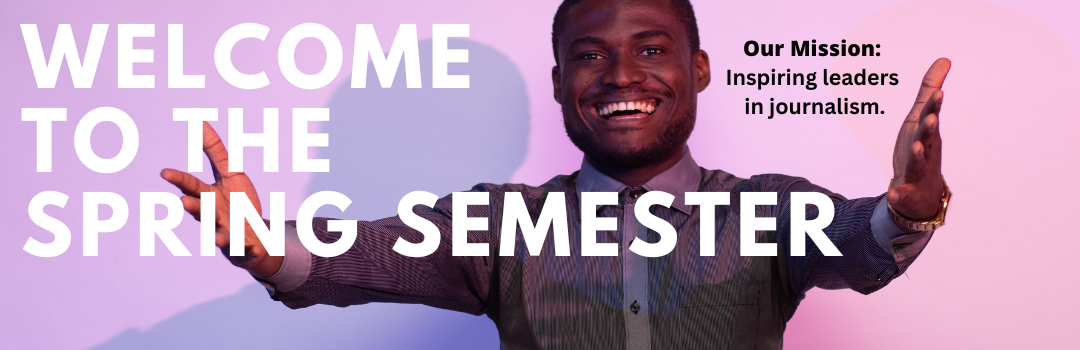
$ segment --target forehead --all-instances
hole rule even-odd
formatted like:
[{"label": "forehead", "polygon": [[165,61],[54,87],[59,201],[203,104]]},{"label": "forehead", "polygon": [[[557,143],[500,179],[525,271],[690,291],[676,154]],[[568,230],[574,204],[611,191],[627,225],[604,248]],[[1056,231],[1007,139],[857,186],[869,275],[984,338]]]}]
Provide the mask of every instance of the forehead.
[{"label": "forehead", "polygon": [[559,39],[560,46],[566,45],[576,39],[586,37],[596,37],[608,41],[629,38],[640,32],[657,30],[665,32],[681,44],[689,42],[685,27],[678,19],[676,12],[670,1],[662,0],[586,0],[570,8],[567,12],[565,29]]}]

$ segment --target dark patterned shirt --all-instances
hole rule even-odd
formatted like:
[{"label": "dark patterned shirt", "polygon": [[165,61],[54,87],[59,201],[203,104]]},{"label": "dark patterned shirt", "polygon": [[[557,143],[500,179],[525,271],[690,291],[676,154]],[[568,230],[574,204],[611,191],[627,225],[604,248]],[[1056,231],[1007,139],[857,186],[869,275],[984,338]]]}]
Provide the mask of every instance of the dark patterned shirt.
[{"label": "dark patterned shirt", "polygon": [[[358,236],[353,247],[341,256],[325,258],[310,254],[298,240],[294,222],[287,222],[285,261],[279,273],[263,281],[273,297],[293,309],[318,304],[344,306],[378,302],[415,303],[491,317],[497,327],[503,349],[781,349],[784,328],[808,290],[816,286],[828,289],[848,288],[866,294],[880,289],[903,272],[925,247],[933,232],[903,234],[889,220],[883,196],[849,200],[800,178],[773,174],[740,179],[722,171],[701,169],[687,152],[682,161],[638,188],[628,188],[584,162],[580,172],[555,178],[538,187],[516,184],[479,184],[470,191],[489,193],[490,206],[468,206],[468,217],[488,217],[488,230],[467,232],[469,243],[488,243],[488,256],[451,256],[452,196],[440,199],[434,207],[416,206],[413,212],[435,224],[442,234],[439,248],[423,259],[404,256],[391,249],[400,237],[417,244],[424,237],[396,217],[358,223]],[[565,195],[570,256],[557,256],[555,241],[550,228],[539,255],[531,255],[518,227],[513,256],[499,256],[504,193],[520,192],[535,223],[549,195],[558,192]],[[825,256],[808,237],[805,256],[789,256],[791,192],[818,192],[827,195],[835,204],[834,220],[824,231],[843,256]],[[740,192],[777,192],[778,206],[756,206],[755,216],[776,218],[776,231],[757,231],[757,242],[777,243],[779,256],[740,256],[739,237],[740,209]],[[649,243],[659,242],[659,234],[637,222],[634,215],[635,201],[644,191],[663,191],[676,197],[670,208],[654,204],[648,211],[672,225],[677,235],[674,251],[659,257],[645,257],[629,251],[635,237]],[[714,256],[701,256],[700,235],[701,206],[685,205],[685,192],[730,192],[730,204],[715,206]],[[582,256],[581,216],[584,210],[617,220],[617,231],[597,231],[596,242],[617,244],[618,256]],[[580,202],[582,192],[619,192],[619,204],[582,209]],[[327,219],[314,219],[315,236],[327,243],[336,241],[340,233],[326,231]],[[818,211],[810,205],[806,218],[815,219]]]}]

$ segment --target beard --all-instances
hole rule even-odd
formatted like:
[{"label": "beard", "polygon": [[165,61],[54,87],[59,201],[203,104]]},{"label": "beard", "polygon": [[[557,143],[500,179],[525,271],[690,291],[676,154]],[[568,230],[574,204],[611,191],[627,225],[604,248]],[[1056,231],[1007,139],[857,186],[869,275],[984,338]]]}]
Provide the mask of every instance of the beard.
[{"label": "beard", "polygon": [[584,128],[577,130],[570,126],[564,109],[564,126],[568,136],[576,147],[580,149],[594,165],[612,167],[624,169],[633,169],[663,162],[671,157],[683,148],[694,127],[696,119],[696,106],[692,105],[682,113],[676,112],[677,117],[664,125],[657,139],[645,144],[625,144],[613,146],[604,145],[597,141],[595,137]]}]

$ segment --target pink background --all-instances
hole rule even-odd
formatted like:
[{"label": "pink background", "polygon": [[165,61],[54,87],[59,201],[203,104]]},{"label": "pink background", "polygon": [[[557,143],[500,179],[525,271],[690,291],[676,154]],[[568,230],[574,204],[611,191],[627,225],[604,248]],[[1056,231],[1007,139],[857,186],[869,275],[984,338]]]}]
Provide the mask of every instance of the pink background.
[{"label": "pink background", "polygon": [[[784,341],[793,349],[834,349],[967,348],[994,349],[1075,347],[1069,335],[1080,326],[1071,257],[1080,239],[1067,217],[1080,209],[1071,176],[1078,172],[1079,98],[1080,7],[1069,1],[832,1],[817,2],[695,2],[703,48],[710,53],[714,84],[699,96],[698,124],[689,144],[696,159],[703,167],[723,169],[740,176],[769,172],[798,175],[852,198],[881,194],[891,174],[890,159],[896,132],[915,95],[923,71],[939,56],[953,60],[940,122],[944,143],[944,172],[955,195],[948,222],[908,272],[884,289],[867,297],[851,291],[812,290],[788,326]],[[509,181],[536,184],[578,168],[582,154],[565,138],[558,106],[551,97],[550,24],[558,1],[373,1],[329,3],[188,1],[162,5],[136,1],[8,1],[0,4],[0,146],[5,150],[4,185],[0,187],[0,267],[0,348],[89,349],[127,332],[150,332],[185,311],[235,294],[254,283],[243,271],[232,267],[221,257],[171,257],[159,242],[156,257],[138,257],[138,192],[177,191],[156,176],[160,169],[186,167],[186,125],[170,120],[173,107],[215,107],[221,109],[216,128],[225,134],[225,108],[238,107],[257,117],[265,106],[281,108],[281,173],[261,173],[261,152],[249,151],[247,168],[265,200],[271,191],[287,192],[286,216],[294,217],[312,174],[291,173],[290,108],[326,106],[335,90],[349,81],[355,23],[373,23],[385,50],[400,23],[416,23],[421,41],[430,38],[433,23],[469,23],[472,40],[501,51],[519,70],[528,98],[529,126],[526,157]],[[58,24],[71,23],[79,49],[84,49],[92,23],[110,23],[93,89],[74,89],[65,65],[54,89],[37,89],[18,25],[36,22],[47,54]],[[330,27],[342,42],[346,62],[336,81],[323,89],[303,90],[289,84],[277,68],[277,44],[290,27],[312,21]],[[137,122],[141,144],[134,162],[115,174],[95,174],[80,163],[70,140],[80,116],[101,105],[121,108]],[[774,68],[805,72],[866,70],[899,73],[899,86],[820,88],[772,86],[761,89],[724,85],[724,71],[761,72]],[[129,221],[119,232],[101,234],[99,257],[81,257],[82,192],[114,191],[129,201]],[[213,65],[213,46],[225,29],[248,21],[271,27],[266,41],[245,40],[236,47],[233,58],[242,72],[265,70],[271,85],[257,90],[239,90],[220,78]],[[879,102],[886,114],[847,116],[779,116],[771,120],[743,114],[743,100],[828,101],[840,97]],[[39,258],[21,250],[28,237],[48,242],[52,235],[30,222],[26,209],[32,196],[47,189],[70,195],[67,207],[46,209],[74,232],[71,248],[58,258]],[[156,89],[118,89],[116,82],[117,23],[156,23],[156,37],[136,39],[134,47],[155,49],[155,63],[136,64],[135,74],[156,74]],[[824,42],[880,43],[881,57],[748,57],[742,54],[743,42],[780,43],[812,39]],[[54,123],[53,173],[35,173],[35,123],[20,121],[21,107],[65,107],[68,121]],[[205,89],[166,89],[166,40],[168,23],[184,23],[185,73],[206,76]],[[439,320],[416,315],[417,308],[375,306],[360,307],[386,327]],[[364,342],[341,341],[320,347],[391,348],[407,333],[356,327]],[[93,134],[94,151],[106,157],[119,151],[119,130],[105,125]],[[310,40],[300,43],[299,66],[309,73],[323,66],[322,47]],[[197,222],[187,216],[176,231],[189,250],[197,254]],[[480,333],[493,340],[494,326],[487,319],[475,318]],[[242,336],[259,337],[259,325],[252,325]],[[332,141],[349,134],[327,130]],[[284,308],[265,297],[266,308]],[[462,109],[480,101],[459,101]]]}]

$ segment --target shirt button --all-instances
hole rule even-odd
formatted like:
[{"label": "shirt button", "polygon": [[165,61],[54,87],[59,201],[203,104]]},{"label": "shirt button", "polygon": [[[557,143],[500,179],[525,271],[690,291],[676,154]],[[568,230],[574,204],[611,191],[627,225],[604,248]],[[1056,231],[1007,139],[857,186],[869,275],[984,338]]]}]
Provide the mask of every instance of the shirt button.
[{"label": "shirt button", "polygon": [[634,313],[634,314],[638,314],[641,308],[641,307],[637,300],[635,300],[630,306],[630,311]]}]

